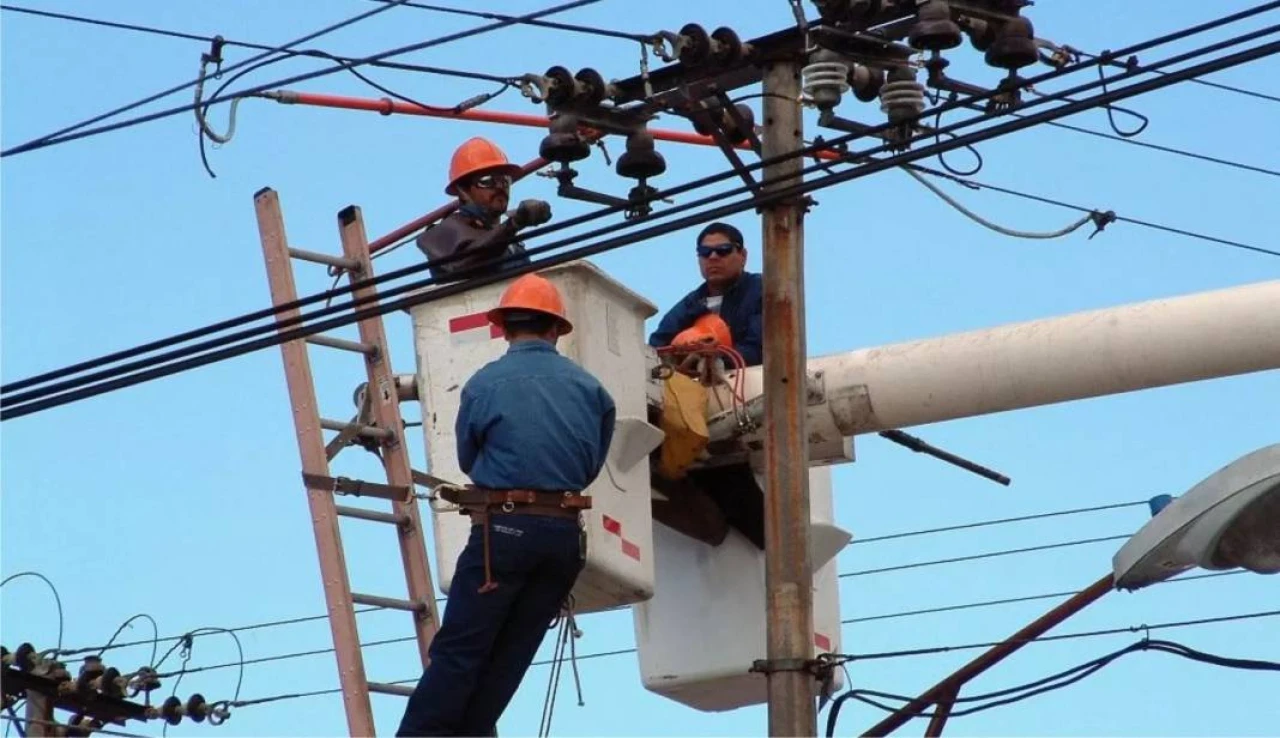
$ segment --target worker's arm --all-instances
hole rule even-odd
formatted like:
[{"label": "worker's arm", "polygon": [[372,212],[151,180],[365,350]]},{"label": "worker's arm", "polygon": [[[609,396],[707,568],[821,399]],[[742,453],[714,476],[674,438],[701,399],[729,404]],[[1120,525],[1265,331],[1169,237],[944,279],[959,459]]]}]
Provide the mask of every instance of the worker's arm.
[{"label": "worker's arm", "polygon": [[742,356],[746,366],[755,366],[763,363],[763,314],[758,311],[753,311],[746,316],[744,331],[742,337],[735,337],[735,348]]},{"label": "worker's arm", "polygon": [[669,309],[660,322],[657,328],[651,334],[648,341],[649,345],[655,347],[667,347],[678,333],[691,325],[698,316],[707,311],[706,307],[691,294],[683,298]]},{"label": "worker's arm", "polygon": [[747,367],[763,364],[763,281],[759,274],[752,274],[745,277],[748,281],[742,285],[746,292],[742,297],[742,302],[736,312],[736,320],[731,325],[734,341],[734,347],[742,356]]},{"label": "worker's arm", "polygon": [[485,403],[482,395],[478,395],[468,384],[461,392],[459,409],[455,424],[455,434],[459,467],[462,472],[469,475],[478,455],[483,442]]}]

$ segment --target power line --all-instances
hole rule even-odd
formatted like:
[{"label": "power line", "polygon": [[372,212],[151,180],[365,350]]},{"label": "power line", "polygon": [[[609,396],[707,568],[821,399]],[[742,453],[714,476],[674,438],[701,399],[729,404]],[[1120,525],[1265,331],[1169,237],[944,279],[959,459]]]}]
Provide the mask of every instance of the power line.
[{"label": "power line", "polygon": [[[1092,507],[1068,509],[1023,516],[989,520],[944,527],[923,529],[852,540],[850,545],[1000,525],[1063,516],[1130,507],[1148,504],[1145,500]],[[323,614],[266,621],[225,629],[236,633],[327,620],[329,615]],[[120,643],[109,642],[105,645],[71,649],[58,649],[59,656],[74,656],[82,654],[152,644],[153,639],[144,639]],[[926,612],[895,613],[856,619],[857,621],[899,617]],[[353,610],[357,615],[386,609],[377,605]],[[189,635],[185,633],[156,639],[161,642],[175,641]],[[1219,575],[1208,575],[1177,578],[1169,581],[1185,581]],[[436,597],[436,603],[446,602],[448,598]],[[1036,599],[1046,598],[1053,595],[1036,595]],[[974,607],[981,603],[977,603],[956,608]]]},{"label": "power line", "polygon": [[1141,633],[1149,631],[1234,622],[1270,617],[1280,616],[1280,610],[1269,610],[1250,613],[1128,626],[1053,635],[1044,635],[1019,641],[994,641],[861,654],[838,654],[840,658],[846,662],[938,654],[966,650],[986,649],[1007,643],[1034,643],[1073,640],[1122,634]]},{"label": "power line", "polygon": [[[165,37],[209,43],[215,42],[221,36],[206,36],[155,27],[109,21],[81,16],[34,9],[10,5],[0,5],[0,9],[24,14],[97,26],[138,32]],[[370,62],[368,66],[501,83],[508,81],[506,77],[470,71],[385,61]],[[289,58],[300,56],[325,59],[346,63],[356,62],[357,58],[331,54],[316,50],[291,50],[252,42],[222,39],[221,43],[226,46],[260,50],[284,54]],[[234,67],[226,67],[223,72],[231,71]],[[379,0],[379,2],[392,2],[392,0]]]},{"label": "power line", "polygon": [[[512,25],[516,20],[496,22],[396,48],[346,63],[337,68],[323,69],[305,73],[221,97],[215,97],[196,105],[184,105],[122,121],[53,138],[55,134],[8,149],[0,152],[0,157],[12,155],[139,125],[148,122],[199,109],[203,110],[212,105],[264,92],[272,88],[326,76],[349,66],[361,66],[377,61],[483,34]],[[601,0],[574,0],[519,17],[520,20],[537,18],[596,3]],[[371,12],[379,12],[392,6],[384,5]],[[400,4],[404,0],[391,0]],[[184,89],[192,84],[176,89]]]},{"label": "power line", "polygon": [[[636,41],[645,44],[653,37],[649,35],[630,33],[596,27],[537,20],[520,21],[522,25],[526,25],[590,35]],[[434,5],[420,2],[410,1],[403,6],[428,11],[494,20],[507,20],[514,17],[501,14]],[[373,2],[386,3],[391,0],[370,0]]]},{"label": "power line", "polygon": [[[285,332],[284,328],[324,314],[339,312],[367,300],[360,299],[249,331],[249,335],[276,330],[275,336],[246,343],[191,359],[105,382],[87,389],[64,393],[51,399],[34,401],[0,414],[0,418],[15,417],[228,358],[375,315],[438,299],[485,284],[551,265],[587,257],[678,229],[759,206],[763,199],[753,195],[746,199],[631,234],[580,247],[501,274],[478,274],[467,281],[449,284],[426,295],[414,295],[307,327]],[[1165,77],[1134,84],[1031,116],[988,127],[979,131],[882,160],[874,160],[851,171],[830,175],[761,196],[767,201],[788,196],[798,196],[963,146],[1019,130],[1082,110],[1145,93],[1180,81],[1183,75],[1215,70],[1249,62],[1280,49],[1280,44],[1274,42],[1196,65]],[[1153,67],[1177,63],[1269,33],[1269,29],[1241,36],[1170,58],[1126,74],[1138,75]],[[526,254],[534,255],[593,237],[615,233],[619,227],[611,226],[591,233],[530,249]],[[664,210],[660,217],[666,217],[750,190],[741,188]],[[376,300],[434,284],[435,280],[427,279],[383,292]],[[383,275],[369,283],[394,278],[429,267],[430,263]],[[614,207],[559,224],[559,228],[598,217],[620,208]],[[964,121],[941,130],[946,133],[997,116],[993,114]],[[153,363],[198,351],[207,346],[189,347],[149,361]],[[667,192],[698,186],[717,177],[735,176],[733,171],[675,188]],[[1090,83],[1063,93],[1067,95],[1096,87],[1099,83]],[[887,150],[889,144],[857,155],[864,157]],[[77,386],[103,377],[73,379]],[[656,218],[650,215],[632,222],[638,224]],[[117,367],[112,373],[121,373],[135,367]],[[286,307],[277,306],[266,311],[267,316]],[[241,336],[231,336],[218,340],[229,343]],[[44,395],[56,390],[46,388],[33,394]],[[525,236],[529,238],[554,229],[549,228]],[[330,295],[322,293],[306,300],[322,299]],[[814,152],[806,148],[795,155],[808,155]],[[866,134],[854,134],[843,138],[847,140]],[[815,165],[805,172],[823,168]],[[10,406],[19,399],[9,398]]]},{"label": "power line", "polygon": [[[1273,256],[1280,256],[1280,251],[1269,249],[1255,245],[1174,227],[1117,214],[1114,219],[1117,221],[1213,243]],[[984,189],[1042,203],[1083,212],[1093,212],[1094,209],[1017,190],[988,184],[935,171],[928,173],[946,178],[972,189]]]},{"label": "power line", "polygon": [[[853,617],[841,620],[841,624],[851,624],[903,618],[907,617],[997,606],[1065,597],[1077,594],[1074,590],[1008,598],[991,599],[955,605],[943,606],[915,610],[892,612],[869,616]],[[1237,575],[1243,573],[1241,569],[1190,576],[1178,577],[1155,583],[1160,585]]]},{"label": "power line", "polygon": [[893,566],[840,573],[838,578],[846,578],[926,567],[945,564],[972,561],[1071,547],[1096,543],[1129,539],[1133,534],[1123,534],[1103,537],[1088,538],[1014,549],[1008,549],[966,556],[938,559]]},{"label": "power line", "polygon": [[916,530],[852,540],[849,545],[861,544],[955,531],[1041,519],[1148,505],[1148,500],[1135,501],[1080,508],[1068,509],[1014,517],[995,519],[949,526]]},{"label": "power line", "polygon": [[[1238,659],[1223,657],[1196,650],[1175,642],[1144,639],[1087,662],[1031,682],[983,694],[950,697],[948,706],[940,713],[924,711],[913,713],[911,717],[932,717],[936,715],[959,717],[1014,703],[1071,685],[1084,679],[1123,656],[1140,651],[1155,651],[1217,666],[1250,670],[1280,671],[1280,663],[1248,659]],[[898,709],[869,698],[876,697],[914,704],[918,698],[872,690],[852,688],[833,701],[827,720],[826,736],[833,736],[842,704],[848,699],[852,698],[892,713],[897,713]],[[951,711],[951,705],[986,702],[973,707]]]},{"label": "power line", "polygon": [[23,571],[9,576],[0,581],[0,588],[11,581],[18,578],[25,577],[31,577],[40,579],[46,584],[52,593],[55,601],[58,615],[58,633],[57,648],[60,649],[63,641],[64,627],[65,622],[64,617],[64,612],[60,596],[56,587],[45,575],[35,571]]},{"label": "power line", "polygon": [[[0,152],[0,158],[15,153],[32,150],[70,139],[57,137],[68,134],[124,112],[132,110],[177,92],[194,87],[200,82],[196,79],[88,119],[12,148]],[[394,0],[393,4],[384,5],[371,11],[363,13],[331,25],[282,45],[275,51],[281,51],[351,25],[385,11],[406,0]],[[228,72],[253,63],[269,56],[274,52],[266,52],[226,67],[223,71]],[[78,138],[88,134],[83,133],[72,136]],[[93,131],[111,127],[105,126]]]},{"label": "power line", "polygon": [[[1128,633],[1199,626],[1247,620],[1280,615],[1280,610],[1274,610],[1226,616],[1132,626],[1039,637],[1026,642],[1041,642],[1089,638]],[[846,661],[912,656],[992,647],[1003,642],[991,642],[862,655],[838,654],[840,658]],[[229,707],[243,707],[300,698],[342,693],[341,687],[307,692],[283,694],[231,703]],[[578,661],[637,653],[636,647],[578,655]],[[418,682],[418,677],[391,682],[391,684],[409,684]],[[535,661],[532,665],[551,665],[551,660]],[[228,668],[237,664],[225,664],[221,668]],[[333,649],[317,652],[326,653]]]},{"label": "power line", "polygon": [[[350,286],[331,290],[146,344],[0,387],[0,392],[8,392],[66,374],[86,370],[213,333],[331,298],[358,288],[370,286],[426,270],[432,266],[451,262],[461,255],[452,256],[396,270]],[[257,328],[153,358],[152,362],[166,361],[254,335],[300,324],[308,319],[342,311],[375,298],[359,298],[347,303]],[[1131,54],[1241,19],[1261,10],[1255,8],[1134,45],[1115,54]],[[747,172],[787,160],[795,156],[807,156],[834,146],[889,130],[891,124],[886,123],[863,133],[851,134],[746,166]],[[624,206],[609,206],[596,211],[529,232],[523,238],[534,238],[622,211]],[[1125,75],[1134,75],[1220,49],[1259,36],[1256,32],[1139,68],[1126,71]],[[736,171],[728,170],[662,191],[654,197],[667,198],[736,176]],[[682,212],[733,194],[748,192],[748,187],[732,191],[633,220],[626,227]],[[922,116],[936,115],[990,98],[998,92],[994,90],[964,100],[948,103],[926,112]],[[617,229],[610,226],[588,234],[531,249],[529,255],[541,253],[587,238],[607,234]],[[940,148],[940,135],[997,117],[1001,113],[993,112],[957,123],[933,132]],[[1091,62],[1061,68],[1026,81],[1032,85],[1090,67]],[[435,284],[431,279],[381,293],[381,298]],[[1067,95],[1104,85],[1106,80],[1100,80],[1058,94]],[[1023,106],[1028,109],[1055,100],[1057,95],[1046,95]],[[104,377],[83,377],[74,384],[44,389],[44,394]],[[136,365],[117,367],[113,372],[121,372],[140,367]],[[807,174],[827,166],[821,163],[803,171]],[[887,151],[889,146],[882,146],[864,155]],[[1273,2],[1261,8],[1280,7],[1280,2]],[[912,139],[911,143],[928,137],[921,135]],[[10,403],[30,398],[9,398]]]},{"label": "power line", "polygon": [[[1187,80],[1192,83],[1259,99],[1280,103],[1280,96],[1273,95],[1230,85],[1197,78]],[[1095,60],[1107,55],[1105,51],[1100,55],[1084,52],[1077,49],[1071,49],[1075,54],[1088,59]],[[1108,65],[1123,68],[1127,65],[1113,59]],[[1165,74],[1163,71],[1156,74]]]},{"label": "power line", "polygon": [[1120,142],[1170,154],[1225,166],[1245,171],[1249,171],[1276,177],[1280,177],[1280,171],[1272,169],[1220,158],[1176,148],[1152,143],[1059,122],[1054,122],[1051,126],[1079,133]]}]

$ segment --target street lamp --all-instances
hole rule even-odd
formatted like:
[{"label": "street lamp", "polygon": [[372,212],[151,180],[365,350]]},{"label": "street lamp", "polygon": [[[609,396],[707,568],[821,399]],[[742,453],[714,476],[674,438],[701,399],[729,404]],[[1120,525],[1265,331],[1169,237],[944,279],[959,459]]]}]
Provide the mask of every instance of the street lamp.
[{"label": "street lamp", "polygon": [[[1114,589],[1134,590],[1162,581],[1195,567],[1217,570],[1241,568],[1264,574],[1280,573],[1280,443],[1250,452],[1215,472],[1176,499],[1163,496],[1152,499],[1153,517],[1119,549],[1113,558],[1113,571],[951,674],[867,731],[863,736],[885,736],[928,708],[937,705],[925,736],[940,736],[954,701],[966,683]],[[834,716],[828,715],[829,732],[834,726]]]},{"label": "street lamp", "polygon": [[1262,574],[1280,573],[1280,444],[1272,444],[1241,457],[1206,478],[1180,497],[1167,502],[1158,498],[1152,502],[1157,513],[1117,551],[1113,558],[1113,574],[1116,589],[1134,590],[1168,579],[1197,566],[1209,570],[1245,569]]}]

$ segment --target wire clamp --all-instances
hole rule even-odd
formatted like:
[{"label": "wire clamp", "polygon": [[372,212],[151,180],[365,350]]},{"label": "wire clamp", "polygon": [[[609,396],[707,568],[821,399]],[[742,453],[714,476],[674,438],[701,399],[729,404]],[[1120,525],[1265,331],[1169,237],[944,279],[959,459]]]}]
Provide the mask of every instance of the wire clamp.
[{"label": "wire clamp", "polygon": [[1091,212],[1089,217],[1095,227],[1094,232],[1089,235],[1088,240],[1092,240],[1092,238],[1102,232],[1106,226],[1114,222],[1118,219],[1116,213],[1110,210],[1104,212],[1095,210]]}]

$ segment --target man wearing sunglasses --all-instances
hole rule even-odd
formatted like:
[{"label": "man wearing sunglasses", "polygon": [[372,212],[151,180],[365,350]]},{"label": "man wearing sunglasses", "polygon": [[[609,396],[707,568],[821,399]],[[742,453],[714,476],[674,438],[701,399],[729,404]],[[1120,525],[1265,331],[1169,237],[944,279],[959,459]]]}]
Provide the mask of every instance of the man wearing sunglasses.
[{"label": "man wearing sunglasses", "polygon": [[[466,141],[453,153],[445,194],[457,197],[462,204],[457,210],[418,236],[416,243],[432,264],[430,271],[433,277],[440,278],[490,263],[492,269],[500,271],[527,265],[529,261],[522,244],[513,239],[519,229],[544,223],[551,219],[550,205],[543,200],[524,199],[504,222],[500,220],[507,211],[513,179],[520,174],[522,168],[509,162],[503,151],[487,139],[476,137]],[[460,253],[466,255],[442,264],[433,263]]]},{"label": "man wearing sunglasses", "polygon": [[696,254],[704,283],[686,295],[664,315],[658,327],[649,337],[649,345],[656,347],[667,346],[682,331],[691,326],[698,317],[708,312],[715,312],[729,325],[735,349],[742,355],[747,367],[762,364],[763,285],[761,275],[745,271],[747,253],[741,232],[732,225],[715,221],[705,227],[697,238]]}]

